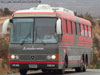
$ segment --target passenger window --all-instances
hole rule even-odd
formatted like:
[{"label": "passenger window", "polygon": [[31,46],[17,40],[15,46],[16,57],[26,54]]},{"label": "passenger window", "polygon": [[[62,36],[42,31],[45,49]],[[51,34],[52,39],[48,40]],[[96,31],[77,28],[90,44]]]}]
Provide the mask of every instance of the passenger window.
[{"label": "passenger window", "polygon": [[85,24],[85,36],[87,37],[88,36],[87,27]]},{"label": "passenger window", "polygon": [[88,30],[89,37],[93,36],[91,34],[91,27],[89,25]]},{"label": "passenger window", "polygon": [[75,32],[77,36],[77,23],[75,23]]},{"label": "passenger window", "polygon": [[84,32],[85,28],[84,30],[84,26],[85,25],[81,24],[81,36],[86,36],[83,34],[85,34]]},{"label": "passenger window", "polygon": [[66,33],[68,33],[68,24],[66,20]]},{"label": "passenger window", "polygon": [[81,24],[79,24],[79,35],[81,35]]},{"label": "passenger window", "polygon": [[86,35],[85,32],[85,25],[83,23],[83,29],[84,37]]},{"label": "passenger window", "polygon": [[72,22],[72,29],[74,35],[75,33],[75,22]]},{"label": "passenger window", "polygon": [[71,21],[71,34],[73,34],[73,25]]},{"label": "passenger window", "polygon": [[71,22],[69,21],[67,21],[68,27],[68,33],[71,34]]},{"label": "passenger window", "polygon": [[89,37],[89,30],[87,25],[87,37]]}]

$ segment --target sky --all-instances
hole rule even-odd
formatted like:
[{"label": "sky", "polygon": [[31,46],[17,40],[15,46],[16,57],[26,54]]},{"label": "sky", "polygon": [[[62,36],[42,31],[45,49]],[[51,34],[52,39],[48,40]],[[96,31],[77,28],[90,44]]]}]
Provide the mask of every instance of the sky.
[{"label": "sky", "polygon": [[[62,7],[72,10],[76,12],[77,11],[80,15],[82,13],[83,14],[88,12],[89,13],[92,15],[97,17],[100,16],[100,0],[41,0],[41,4],[50,4],[51,6]],[[14,10],[25,9],[30,8],[38,5],[40,3],[0,3],[0,8],[11,8],[9,9]],[[7,0],[3,0],[3,1],[5,1]],[[0,1],[2,1],[2,0],[1,0]]]}]

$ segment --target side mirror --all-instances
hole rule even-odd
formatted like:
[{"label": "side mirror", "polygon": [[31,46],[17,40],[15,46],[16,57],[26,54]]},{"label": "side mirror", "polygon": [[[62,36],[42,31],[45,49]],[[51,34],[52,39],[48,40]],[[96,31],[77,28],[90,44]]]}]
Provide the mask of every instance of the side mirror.
[{"label": "side mirror", "polygon": [[62,34],[62,29],[61,24],[62,26],[61,21],[61,19],[60,18],[57,20],[56,29],[57,34]]},{"label": "side mirror", "polygon": [[7,32],[8,25],[10,21],[10,19],[6,19],[3,24],[2,27],[2,33],[3,35],[8,33]]}]

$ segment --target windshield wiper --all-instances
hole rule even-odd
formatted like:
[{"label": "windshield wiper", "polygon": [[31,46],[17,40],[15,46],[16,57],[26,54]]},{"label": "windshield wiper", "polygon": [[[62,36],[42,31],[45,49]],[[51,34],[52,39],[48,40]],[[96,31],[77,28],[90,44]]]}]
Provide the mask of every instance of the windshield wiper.
[{"label": "windshield wiper", "polygon": [[31,26],[29,32],[26,36],[22,41],[20,44],[21,45],[23,45],[25,42],[26,38],[28,38],[28,37],[31,33],[31,28],[32,28]]}]

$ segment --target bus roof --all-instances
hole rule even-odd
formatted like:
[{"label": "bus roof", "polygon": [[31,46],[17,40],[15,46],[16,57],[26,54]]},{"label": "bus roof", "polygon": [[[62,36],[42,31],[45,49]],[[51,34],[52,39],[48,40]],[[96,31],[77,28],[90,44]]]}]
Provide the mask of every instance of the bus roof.
[{"label": "bus roof", "polygon": [[[70,21],[78,22],[82,24],[88,25],[92,26],[91,25],[90,21],[86,20],[87,19],[80,18],[75,16],[73,11],[60,7],[51,7],[50,5],[44,4],[40,4],[42,5],[37,5],[39,6],[35,7],[29,9],[16,11],[13,13],[13,17],[34,17],[32,16],[37,17],[53,17],[60,16],[64,18],[65,19],[72,20]],[[77,21],[77,17],[78,19],[81,21]]]}]

